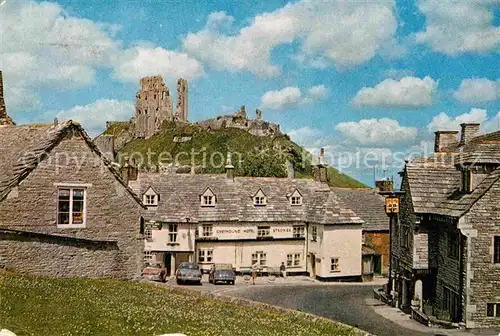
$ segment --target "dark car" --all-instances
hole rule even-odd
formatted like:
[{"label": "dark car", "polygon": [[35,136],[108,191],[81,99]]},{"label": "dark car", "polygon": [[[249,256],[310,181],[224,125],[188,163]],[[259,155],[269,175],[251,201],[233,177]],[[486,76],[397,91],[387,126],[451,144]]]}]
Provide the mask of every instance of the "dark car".
[{"label": "dark car", "polygon": [[231,264],[216,264],[212,266],[212,267],[209,274],[209,282],[215,284],[216,284],[220,282],[228,283],[234,285],[236,277],[235,273]]},{"label": "dark car", "polygon": [[201,284],[202,275],[200,268],[197,264],[189,262],[182,262],[179,266],[176,274],[176,278],[177,284],[181,284],[190,282],[192,283]]}]

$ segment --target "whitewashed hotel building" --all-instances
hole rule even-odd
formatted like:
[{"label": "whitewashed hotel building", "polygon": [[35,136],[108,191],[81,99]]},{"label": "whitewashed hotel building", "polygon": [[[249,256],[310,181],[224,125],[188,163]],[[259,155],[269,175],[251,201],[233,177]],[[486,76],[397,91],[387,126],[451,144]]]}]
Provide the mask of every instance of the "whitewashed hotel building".
[{"label": "whitewashed hotel building", "polygon": [[281,263],[286,263],[288,274],[306,274],[323,281],[361,281],[362,229],[362,220],[326,185],[326,165],[316,166],[316,179],[233,177],[231,166],[227,167],[227,174],[211,175],[205,174],[197,175],[181,174],[139,173],[137,179],[130,182],[130,186],[141,196],[148,209],[144,214],[146,239],[145,243],[146,259],[163,264],[169,274],[173,274],[181,261],[197,262],[207,271],[213,263],[231,263],[238,273],[248,271],[256,261],[264,273],[278,270]]}]

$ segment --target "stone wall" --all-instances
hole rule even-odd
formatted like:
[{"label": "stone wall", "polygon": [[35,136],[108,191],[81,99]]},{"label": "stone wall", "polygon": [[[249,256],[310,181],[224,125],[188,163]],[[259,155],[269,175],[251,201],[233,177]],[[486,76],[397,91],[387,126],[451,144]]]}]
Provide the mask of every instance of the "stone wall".
[{"label": "stone wall", "polygon": [[[143,257],[142,252],[144,247],[143,236],[140,232],[140,216],[141,208],[132,196],[114,176],[95,153],[88,146],[78,133],[71,133],[50,152],[47,158],[38,165],[0,204],[0,229],[7,229],[25,231],[48,235],[58,235],[86,240],[71,245],[67,244],[65,239],[42,240],[35,238],[20,240],[6,239],[5,235],[0,243],[6,248],[0,248],[0,258],[6,267],[13,268],[17,271],[49,275],[105,276],[109,277],[132,278],[139,275]],[[57,228],[57,196],[59,184],[84,185],[86,189],[86,227],[81,229],[65,229]],[[107,244],[115,244],[116,249],[98,249],[102,241],[112,242]],[[92,249],[85,246],[91,240]],[[95,265],[95,271],[90,270],[90,264]],[[46,267],[50,262],[51,268]]]},{"label": "stone wall", "polygon": [[232,115],[225,115],[195,123],[196,125],[209,130],[217,130],[227,128],[237,128],[248,132],[256,136],[264,136],[281,135],[280,125],[261,120],[262,116],[262,112],[260,110],[256,110],[256,119],[252,120],[247,118],[245,106],[243,106]]},{"label": "stone wall", "polygon": [[500,302],[500,264],[493,264],[493,242],[494,236],[500,236],[500,209],[498,202],[500,195],[500,181],[497,181],[476,204],[472,207],[470,211],[465,217],[462,232],[467,235],[469,253],[467,254],[468,258],[468,262],[466,266],[467,274],[465,283],[469,294],[468,305],[467,326],[471,328],[496,328],[500,327],[500,319],[486,316],[487,303],[495,303]]}]

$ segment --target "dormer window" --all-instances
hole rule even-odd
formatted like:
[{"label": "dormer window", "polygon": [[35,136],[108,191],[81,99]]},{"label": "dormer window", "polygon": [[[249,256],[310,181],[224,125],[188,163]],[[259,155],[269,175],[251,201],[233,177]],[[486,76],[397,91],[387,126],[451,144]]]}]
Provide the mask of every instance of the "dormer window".
[{"label": "dormer window", "polygon": [[143,203],[147,206],[158,206],[159,196],[157,192],[151,187],[149,187],[147,191],[144,193],[143,198]]},{"label": "dormer window", "polygon": [[303,205],[302,204],[302,202],[303,198],[300,192],[296,189],[289,197],[290,205],[297,206]]},{"label": "dormer window", "polygon": [[473,192],[472,191],[472,172],[470,168],[466,168],[461,170],[461,180],[460,191],[467,193]]},{"label": "dormer window", "polygon": [[212,207],[216,205],[216,196],[212,191],[210,188],[207,188],[203,194],[201,196],[201,206],[212,206]]},{"label": "dormer window", "polygon": [[253,197],[253,201],[255,206],[265,206],[267,203],[267,198],[265,194],[263,193],[261,189],[259,189],[259,190]]}]

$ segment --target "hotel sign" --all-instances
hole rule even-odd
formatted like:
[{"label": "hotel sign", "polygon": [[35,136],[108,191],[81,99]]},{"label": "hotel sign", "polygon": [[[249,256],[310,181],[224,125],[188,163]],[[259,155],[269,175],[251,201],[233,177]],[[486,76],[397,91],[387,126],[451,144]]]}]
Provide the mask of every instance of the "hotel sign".
[{"label": "hotel sign", "polygon": [[389,214],[399,213],[399,199],[396,197],[389,197],[385,199],[385,205],[386,213]]}]

